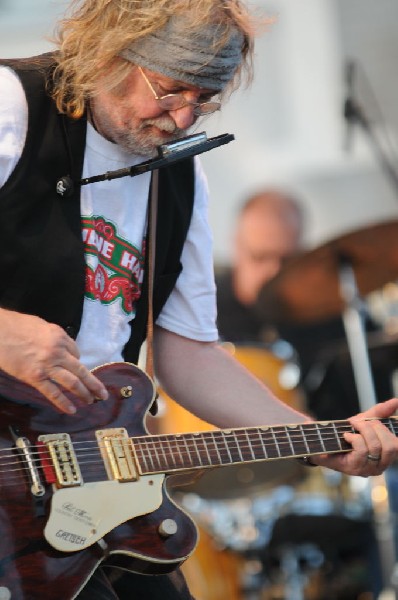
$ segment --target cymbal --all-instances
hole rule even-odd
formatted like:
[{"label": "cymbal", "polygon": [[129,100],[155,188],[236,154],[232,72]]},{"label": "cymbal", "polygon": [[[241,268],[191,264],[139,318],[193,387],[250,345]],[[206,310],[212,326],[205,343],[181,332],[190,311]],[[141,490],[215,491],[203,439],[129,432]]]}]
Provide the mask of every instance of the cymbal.
[{"label": "cymbal", "polygon": [[341,296],[340,282],[339,278],[340,266],[343,260],[350,264],[354,272],[359,295],[364,296],[398,277],[398,220],[391,220],[384,222],[380,222],[361,229],[351,231],[329,241],[315,249],[302,252],[287,262],[278,275],[265,285],[260,292],[256,310],[262,318],[275,321],[306,322],[318,321],[338,315],[344,311],[345,303]]}]

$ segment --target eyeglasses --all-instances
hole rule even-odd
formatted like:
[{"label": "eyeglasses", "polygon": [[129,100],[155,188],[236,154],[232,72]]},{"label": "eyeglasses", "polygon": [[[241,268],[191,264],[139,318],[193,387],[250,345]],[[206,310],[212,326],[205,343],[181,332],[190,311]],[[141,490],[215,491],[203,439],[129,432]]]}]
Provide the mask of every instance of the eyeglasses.
[{"label": "eyeglasses", "polygon": [[140,72],[146,82],[158,104],[163,110],[170,111],[177,110],[186,106],[193,106],[193,113],[197,116],[207,115],[215,112],[221,108],[221,103],[216,101],[198,102],[191,102],[187,100],[182,93],[170,93],[159,97],[141,67],[137,66]]}]

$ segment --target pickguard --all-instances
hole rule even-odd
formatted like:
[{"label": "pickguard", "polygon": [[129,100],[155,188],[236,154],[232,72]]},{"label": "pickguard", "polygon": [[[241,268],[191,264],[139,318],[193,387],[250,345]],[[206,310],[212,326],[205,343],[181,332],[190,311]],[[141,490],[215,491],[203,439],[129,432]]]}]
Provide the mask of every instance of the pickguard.
[{"label": "pickguard", "polygon": [[103,481],[83,484],[82,486],[56,490],[52,498],[51,508],[49,518],[44,531],[45,538],[55,549],[64,552],[75,552],[91,546],[109,532],[119,525],[135,517],[150,513],[157,509],[162,504],[162,487],[165,475],[161,474],[143,476],[133,482]]}]

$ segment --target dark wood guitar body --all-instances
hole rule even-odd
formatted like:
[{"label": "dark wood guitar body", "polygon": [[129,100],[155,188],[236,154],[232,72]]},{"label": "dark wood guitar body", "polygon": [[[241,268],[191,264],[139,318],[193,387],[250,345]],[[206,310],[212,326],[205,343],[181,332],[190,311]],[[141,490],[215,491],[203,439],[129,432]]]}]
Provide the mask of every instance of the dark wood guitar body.
[{"label": "dark wood guitar body", "polygon": [[[137,517],[115,528],[104,537],[105,544],[95,544],[86,549],[68,553],[60,552],[51,547],[42,534],[47,521],[53,492],[51,485],[46,485],[45,496],[35,497],[31,492],[31,483],[25,469],[15,468],[20,460],[17,450],[13,449],[15,436],[27,438],[34,447],[39,435],[48,433],[69,432],[73,442],[95,442],[95,429],[125,427],[130,436],[145,435],[144,418],[153,397],[153,383],[142,371],[130,364],[118,363],[99,367],[95,372],[109,390],[109,399],[87,406],[81,404],[76,415],[71,416],[58,413],[38,392],[4,375],[0,377],[1,410],[0,449],[0,586],[11,591],[11,600],[69,600],[75,597],[99,563],[118,566],[142,573],[164,573],[172,571],[192,553],[197,541],[196,527],[190,518],[170,500],[164,488],[162,505],[150,514]],[[103,465],[89,465],[80,467],[84,481],[106,480],[107,476]],[[158,529],[161,521],[172,518],[177,524],[177,533],[168,537],[161,536]],[[124,386],[132,386],[131,398],[121,398],[120,389]],[[115,511],[119,507],[115,498]]]},{"label": "dark wood guitar body", "polygon": [[[99,563],[143,573],[158,574],[170,572],[190,556],[197,543],[197,529],[191,518],[173,503],[167,494],[165,479],[168,474],[180,475],[228,465],[297,458],[316,454],[349,452],[353,449],[345,439],[345,433],[355,431],[349,421],[312,422],[149,436],[144,426],[145,416],[154,397],[153,383],[139,368],[126,362],[100,366],[94,371],[108,389],[110,399],[88,406],[80,403],[74,417],[57,413],[45,399],[31,388],[0,373],[1,416],[0,439],[0,598],[8,600],[73,600]],[[394,435],[398,436],[398,416],[379,419]],[[36,493],[41,484],[42,495]]]}]

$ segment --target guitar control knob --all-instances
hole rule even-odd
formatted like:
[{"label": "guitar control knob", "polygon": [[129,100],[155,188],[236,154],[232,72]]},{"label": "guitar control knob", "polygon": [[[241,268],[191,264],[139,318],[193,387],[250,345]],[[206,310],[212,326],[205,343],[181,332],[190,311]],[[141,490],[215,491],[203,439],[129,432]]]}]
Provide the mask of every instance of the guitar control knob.
[{"label": "guitar control knob", "polygon": [[166,519],[161,522],[158,529],[159,533],[162,537],[168,537],[175,534],[176,533],[178,528],[177,525],[176,521],[172,519]]},{"label": "guitar control knob", "polygon": [[122,397],[127,398],[131,397],[133,393],[133,389],[132,386],[125,386],[121,388],[120,391]]}]

